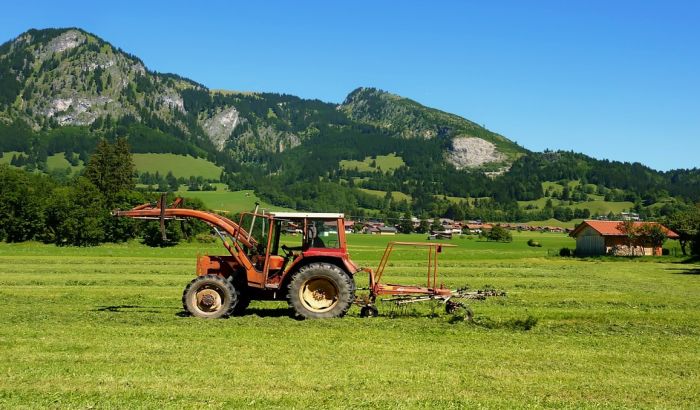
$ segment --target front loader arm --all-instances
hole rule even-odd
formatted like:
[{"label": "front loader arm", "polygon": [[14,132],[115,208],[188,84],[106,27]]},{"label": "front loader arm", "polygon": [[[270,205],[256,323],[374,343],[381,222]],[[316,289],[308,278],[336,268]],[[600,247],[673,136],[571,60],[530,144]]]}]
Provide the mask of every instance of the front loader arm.
[{"label": "front loader arm", "polygon": [[124,217],[136,219],[157,220],[161,220],[161,227],[164,223],[163,220],[168,220],[182,218],[192,218],[200,220],[217,229],[226,233],[232,238],[248,248],[253,248],[257,245],[257,241],[253,238],[249,236],[247,232],[236,223],[229,219],[220,215],[210,212],[192,209],[178,207],[183,201],[179,198],[169,207],[166,206],[163,198],[156,204],[149,203],[137,206],[129,210],[116,210],[112,211],[112,215],[116,217]]}]

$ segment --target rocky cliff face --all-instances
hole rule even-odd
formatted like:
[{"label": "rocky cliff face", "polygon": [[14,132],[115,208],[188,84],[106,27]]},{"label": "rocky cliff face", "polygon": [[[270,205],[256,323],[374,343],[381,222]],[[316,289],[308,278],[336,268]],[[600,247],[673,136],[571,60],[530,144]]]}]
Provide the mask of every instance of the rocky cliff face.
[{"label": "rocky cliff face", "polygon": [[455,137],[452,141],[452,149],[447,154],[448,161],[454,165],[457,169],[478,167],[487,163],[500,162],[506,159],[505,155],[499,152],[494,144],[479,138],[471,137]]},{"label": "rocky cliff face", "polygon": [[223,150],[231,135],[237,126],[241,124],[245,119],[241,117],[235,107],[231,106],[220,110],[214,115],[200,119],[203,128],[207,135],[219,151]]}]

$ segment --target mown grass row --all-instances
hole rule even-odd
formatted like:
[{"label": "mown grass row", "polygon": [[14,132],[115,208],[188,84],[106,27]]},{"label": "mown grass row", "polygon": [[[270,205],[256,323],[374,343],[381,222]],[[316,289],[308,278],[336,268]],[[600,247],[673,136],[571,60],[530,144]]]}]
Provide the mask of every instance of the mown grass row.
[{"label": "mown grass row", "polygon": [[[512,245],[453,239],[458,246],[441,253],[441,273],[446,286],[493,286],[508,291],[508,297],[473,303],[475,323],[459,321],[430,304],[399,311],[381,303],[379,318],[361,319],[356,307],[342,320],[298,321],[291,318],[284,302],[253,302],[246,316],[210,321],[181,316],[180,293],[192,276],[197,252],[220,252],[220,246],[186,244],[174,248],[152,249],[137,244],[109,245],[96,248],[60,248],[38,244],[0,245],[0,401],[0,407],[229,408],[233,407],[316,408],[374,407],[457,408],[482,406],[501,408],[543,407],[696,408],[700,403],[700,284],[699,265],[672,258],[615,261],[548,257],[546,247],[557,248],[571,240],[560,234],[541,237],[545,249],[529,249],[524,243],[528,237],[517,235]],[[408,249],[397,253],[387,269],[387,281],[420,285],[424,280],[423,255]],[[362,265],[375,266],[388,238],[353,236],[349,238],[352,256]]]}]

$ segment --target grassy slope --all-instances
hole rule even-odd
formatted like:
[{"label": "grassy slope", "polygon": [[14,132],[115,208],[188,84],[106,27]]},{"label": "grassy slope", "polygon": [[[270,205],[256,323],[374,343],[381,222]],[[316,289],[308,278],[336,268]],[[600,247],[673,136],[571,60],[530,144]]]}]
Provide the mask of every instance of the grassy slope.
[{"label": "grassy slope", "polygon": [[[590,210],[591,214],[597,213],[601,215],[606,215],[611,212],[618,213],[629,210],[635,205],[630,201],[610,202],[605,202],[603,195],[588,194],[594,200],[576,203],[572,205],[568,205],[568,201],[560,201],[552,198],[553,206],[563,205],[571,207],[573,209],[582,209],[586,208]],[[519,205],[523,207],[529,205],[533,205],[542,210],[549,198],[538,198],[540,199],[529,201],[518,201]],[[559,183],[550,181],[542,182],[542,187],[543,191],[550,189],[561,194],[564,187]],[[568,181],[567,185],[572,189],[581,184],[578,179],[573,181]],[[595,188],[594,184],[588,184],[589,187]]]},{"label": "grassy slope", "polygon": [[573,219],[569,221],[565,222],[552,218],[545,220],[540,220],[530,221],[524,224],[534,226],[548,226],[570,228],[574,228],[578,224],[584,220],[582,219]]},{"label": "grassy slope", "polygon": [[[339,165],[341,169],[345,169],[352,170],[356,168],[360,171],[365,172],[373,172],[380,168],[383,172],[392,171],[406,164],[404,163],[402,158],[393,153],[386,155],[379,155],[375,158],[367,157],[362,161],[354,160],[341,160]],[[376,167],[372,167],[371,165],[374,160],[376,163]]]},{"label": "grassy slope", "polygon": [[[392,199],[395,201],[405,200],[409,202],[412,200],[411,196],[407,194],[400,192],[396,191],[392,193]],[[359,190],[372,195],[382,198],[386,197],[386,191],[375,190],[362,188],[358,188]]]},{"label": "grassy slope", "polygon": [[[204,159],[181,155],[156,153],[140,154],[132,154],[137,172],[147,172],[154,173],[157,171],[164,176],[170,171],[177,177],[201,176],[206,179],[218,180],[221,174],[222,168]],[[47,165],[49,169],[64,169],[70,165],[63,155],[63,153],[57,153],[47,158]],[[0,160],[0,164],[5,163],[9,164],[13,154],[20,154],[17,152],[5,152]],[[73,171],[82,169],[82,165],[77,167],[71,167]]]},{"label": "grassy slope", "polygon": [[171,170],[175,177],[201,176],[206,179],[218,180],[223,169],[204,159],[187,156],[172,154],[133,154],[134,161],[137,171],[154,173],[157,171],[164,176]]},{"label": "grassy slope", "polygon": [[[591,214],[597,213],[602,215],[606,215],[610,212],[619,213],[623,211],[631,209],[634,205],[632,202],[625,201],[617,202],[608,202],[601,200],[597,200],[581,202],[576,202],[572,205],[569,205],[569,201],[561,201],[557,199],[552,199],[552,204],[554,207],[561,205],[569,207],[573,209],[579,208],[581,209],[586,208],[590,210]],[[526,201],[518,201],[518,203],[521,207],[525,207],[529,205],[533,205],[540,209],[544,208],[546,203],[549,198],[540,198],[536,200]]]},{"label": "grassy slope", "polygon": [[[12,159],[13,155],[17,155],[21,153],[20,152],[14,151],[11,151],[7,152],[3,152],[3,156],[1,157],[0,158],[0,164],[7,164],[9,165]],[[22,153],[20,154],[27,155],[23,153]]]},{"label": "grassy slope", "polygon": [[50,169],[64,169],[71,166],[69,162],[64,157],[63,153],[57,153],[47,157],[47,167]]},{"label": "grassy slope", "polygon": [[63,169],[70,168],[72,173],[76,173],[83,169],[84,166],[80,160],[80,164],[76,166],[72,166],[65,158],[64,153],[61,152],[47,157],[47,167],[49,170],[58,169]]},{"label": "grassy slope", "polygon": [[[473,303],[477,324],[451,323],[445,313],[430,319],[428,306],[392,319],[386,304],[380,304],[380,318],[361,320],[355,307],[344,320],[296,321],[289,318],[283,303],[253,302],[247,316],[213,321],[180,317],[180,293],[193,274],[195,253],[205,250],[190,244],[168,249],[151,249],[136,245],[110,245],[94,248],[60,248],[36,244],[0,244],[0,295],[4,302],[0,317],[0,407],[228,408],[245,406],[290,408],[405,407],[492,407],[503,408],[546,407],[697,408],[700,404],[700,283],[697,279],[700,265],[676,264],[672,258],[610,261],[548,258],[545,251],[573,243],[563,235],[535,234],[545,248],[528,248],[524,242],[533,234],[517,235],[512,245],[453,239],[459,247],[444,250],[440,271],[446,285],[494,286],[508,290],[508,298]],[[422,283],[424,255],[410,250],[397,253],[386,273],[388,282]],[[388,239],[419,239],[419,237],[380,238],[355,235],[350,238],[350,252],[359,264],[375,266]],[[529,314],[540,320],[530,331],[518,330],[513,321],[525,319]],[[221,252],[220,247],[211,245],[210,252]]]},{"label": "grassy slope", "polygon": [[177,195],[188,197],[192,197],[201,199],[207,207],[219,211],[226,211],[232,214],[243,211],[252,211],[255,206],[255,202],[260,202],[261,208],[269,210],[290,210],[286,208],[273,206],[263,201],[255,195],[252,190],[237,191],[233,192],[223,191],[190,191],[182,190],[177,192]]},{"label": "grassy slope", "polygon": [[597,213],[601,215],[605,215],[612,211],[614,213],[618,214],[624,211],[629,211],[634,205],[634,203],[626,201],[620,202],[591,201],[590,201],[582,202],[571,205],[572,208],[577,208],[581,209],[586,208],[590,210],[591,214]]}]

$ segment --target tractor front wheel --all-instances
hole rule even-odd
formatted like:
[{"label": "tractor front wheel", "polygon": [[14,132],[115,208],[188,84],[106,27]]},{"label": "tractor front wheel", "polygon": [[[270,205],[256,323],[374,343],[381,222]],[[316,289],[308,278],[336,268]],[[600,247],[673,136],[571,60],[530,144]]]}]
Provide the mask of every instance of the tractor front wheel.
[{"label": "tractor front wheel", "polygon": [[182,298],[183,308],[189,313],[194,316],[205,318],[224,318],[229,316],[233,313],[238,301],[238,295],[231,281],[217,275],[211,274],[207,274],[196,278],[189,283],[184,290]]},{"label": "tractor front wheel", "polygon": [[346,314],[354,300],[355,285],[353,279],[337,266],[329,263],[312,263],[303,267],[295,274],[288,287],[288,303],[298,315],[304,318],[314,319],[342,317]]}]

